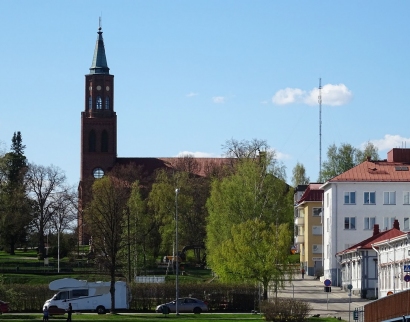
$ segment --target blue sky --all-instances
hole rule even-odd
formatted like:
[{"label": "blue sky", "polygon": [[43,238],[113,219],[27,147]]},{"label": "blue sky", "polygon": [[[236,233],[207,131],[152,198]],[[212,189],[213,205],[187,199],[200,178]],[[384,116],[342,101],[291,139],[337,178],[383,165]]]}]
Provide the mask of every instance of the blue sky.
[{"label": "blue sky", "polygon": [[319,109],[317,101],[318,82],[322,78],[322,161],[326,160],[326,151],[330,144],[350,143],[357,148],[369,140],[378,146],[381,159],[393,147],[410,146],[408,89],[410,84],[409,12],[410,2],[406,1],[261,1],[211,1],[125,1],[27,1],[0,1],[0,58],[1,64],[0,139],[3,151],[9,149],[13,133],[21,130],[28,160],[45,166],[53,164],[65,171],[70,184],[77,185],[80,174],[80,114],[84,107],[84,75],[89,72],[97,36],[98,20],[101,15],[108,65],[115,78],[115,108],[118,118],[118,157],[171,157],[189,153],[199,156],[221,156],[224,142],[232,138],[239,140],[266,139],[286,167],[289,182],[296,162],[303,163],[312,182],[318,179],[319,167]]}]

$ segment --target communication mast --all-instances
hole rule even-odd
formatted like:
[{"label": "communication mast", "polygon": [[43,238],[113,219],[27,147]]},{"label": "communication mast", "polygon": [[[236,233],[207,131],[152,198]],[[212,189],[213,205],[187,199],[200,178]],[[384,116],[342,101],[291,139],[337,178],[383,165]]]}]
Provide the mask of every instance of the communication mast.
[{"label": "communication mast", "polygon": [[319,181],[322,181],[322,151],[321,147],[322,143],[321,144],[322,136],[321,129],[322,125],[322,121],[321,117],[322,111],[322,103],[321,88],[322,90],[321,83],[321,78],[319,78],[319,94],[318,98],[319,108]]}]

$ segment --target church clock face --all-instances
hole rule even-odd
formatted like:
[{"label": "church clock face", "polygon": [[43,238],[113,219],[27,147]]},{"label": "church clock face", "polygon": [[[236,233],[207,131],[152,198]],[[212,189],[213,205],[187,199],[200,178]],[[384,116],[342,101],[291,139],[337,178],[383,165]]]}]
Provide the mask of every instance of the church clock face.
[{"label": "church clock face", "polygon": [[104,172],[103,169],[102,169],[98,167],[99,168],[95,168],[93,171],[93,175],[95,179],[98,179],[103,177],[104,176]]}]

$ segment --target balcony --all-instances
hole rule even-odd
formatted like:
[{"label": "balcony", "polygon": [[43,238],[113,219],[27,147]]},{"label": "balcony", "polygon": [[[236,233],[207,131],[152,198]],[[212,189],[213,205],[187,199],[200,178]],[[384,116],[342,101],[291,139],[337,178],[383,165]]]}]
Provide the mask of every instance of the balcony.
[{"label": "balcony", "polygon": [[295,244],[303,244],[304,242],[304,235],[297,235],[299,236],[295,236]]},{"label": "balcony", "polygon": [[295,225],[298,226],[303,226],[304,224],[304,218],[302,217],[296,217],[295,220]]}]

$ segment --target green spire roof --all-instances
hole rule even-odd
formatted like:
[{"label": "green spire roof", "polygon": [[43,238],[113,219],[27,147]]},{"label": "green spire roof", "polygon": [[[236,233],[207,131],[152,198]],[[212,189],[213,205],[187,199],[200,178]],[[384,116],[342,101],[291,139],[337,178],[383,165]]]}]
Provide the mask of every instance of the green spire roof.
[{"label": "green spire roof", "polygon": [[95,48],[94,53],[92,64],[90,68],[90,74],[109,74],[109,70],[106,59],[104,43],[102,35],[101,27],[99,27],[98,32],[98,36]]}]

